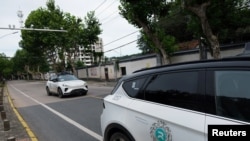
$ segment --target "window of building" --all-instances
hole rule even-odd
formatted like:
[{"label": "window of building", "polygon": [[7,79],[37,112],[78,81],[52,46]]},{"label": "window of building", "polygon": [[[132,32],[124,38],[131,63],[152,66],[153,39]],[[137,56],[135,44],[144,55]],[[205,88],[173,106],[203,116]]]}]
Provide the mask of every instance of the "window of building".
[{"label": "window of building", "polygon": [[249,122],[250,120],[250,71],[216,71],[215,74],[215,81],[216,101],[216,109],[217,115],[218,115],[235,119]]},{"label": "window of building", "polygon": [[182,72],[178,73],[170,73],[158,75],[155,75],[150,82],[146,88],[145,93],[145,99],[149,101],[178,107],[183,108],[200,111],[204,111],[203,104],[204,95],[198,92],[199,88],[198,78],[199,74],[198,72]]}]

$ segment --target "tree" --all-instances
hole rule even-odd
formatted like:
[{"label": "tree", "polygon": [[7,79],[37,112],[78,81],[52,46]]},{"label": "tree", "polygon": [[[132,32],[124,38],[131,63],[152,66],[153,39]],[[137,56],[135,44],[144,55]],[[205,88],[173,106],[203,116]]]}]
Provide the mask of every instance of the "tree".
[{"label": "tree", "polygon": [[183,7],[189,11],[193,14],[192,19],[193,23],[192,27],[197,31],[201,29],[202,33],[198,32],[200,36],[204,36],[208,42],[211,51],[211,55],[215,58],[220,58],[220,42],[232,42],[236,41],[237,35],[236,37],[238,29],[248,29],[250,22],[249,17],[250,19],[249,12],[249,2],[242,0],[201,0],[203,1],[197,0],[181,0],[178,2],[181,2]]},{"label": "tree", "polygon": [[84,19],[84,23],[81,18],[77,18],[69,13],[65,13],[64,24],[65,28],[68,32],[66,35],[65,33],[63,49],[64,48],[63,52],[67,52],[66,55],[67,60],[69,64],[70,67],[71,65],[72,72],[75,73],[75,61],[78,56],[79,58],[80,52],[80,47],[85,54],[89,51],[90,51],[92,46],[98,39],[98,35],[102,32],[100,28],[100,24],[96,17],[95,18],[94,12],[88,12],[86,17]]},{"label": "tree", "polygon": [[75,64],[75,66],[81,68],[79,67],[84,67],[85,66],[83,62],[78,60]]},{"label": "tree", "polygon": [[145,0],[141,1],[125,0],[120,0],[121,4],[119,7],[120,13],[129,23],[143,30],[141,31],[145,36],[146,39],[152,48],[153,47],[156,52],[159,52],[162,57],[163,64],[166,64],[171,63],[170,58],[171,54],[176,50],[175,40],[173,36],[166,34],[163,29],[159,24],[160,19],[167,16],[171,11],[172,2],[168,2],[165,0]]},{"label": "tree", "polygon": [[[39,59],[35,63],[39,68],[39,63],[41,63],[40,61],[44,62],[45,61],[40,59],[48,59],[52,62],[53,70],[56,70],[56,61],[58,60],[58,56],[56,55],[61,49],[63,39],[64,41],[63,35],[62,33],[56,32],[31,31],[24,31],[26,30],[22,31],[22,40],[20,44],[22,45],[22,48],[26,49],[30,54],[31,55],[36,55],[30,57],[34,60],[35,57]],[[38,8],[38,9],[31,12],[25,22],[25,27],[30,28],[30,27],[44,29],[42,28],[55,29],[59,29],[62,27],[64,18],[63,16],[63,12],[59,9],[59,7],[56,8],[54,0],[48,0],[46,4],[47,4],[47,8]]]},{"label": "tree", "polygon": [[[23,39],[20,44],[25,49],[32,55],[33,54],[41,58],[46,58],[53,63],[53,71],[64,71],[67,65],[71,66],[73,74],[75,71],[75,61],[78,56],[80,51],[79,48],[88,48],[94,43],[98,40],[98,35],[101,33],[100,24],[93,12],[89,12],[85,18],[84,21],[80,18],[75,17],[69,13],[63,13],[60,8],[55,6],[55,0],[47,0],[47,8],[40,8],[36,10],[31,12],[25,22],[25,27],[44,28],[55,29],[62,28],[68,31],[67,33],[51,32],[27,31],[22,31],[22,35]],[[69,62],[71,64],[65,64]]]},{"label": "tree", "polygon": [[23,50],[17,50],[13,58],[12,59],[13,63],[15,64],[13,68],[13,71],[16,73],[21,72],[21,73],[25,72],[25,70],[24,66],[25,66],[27,65],[29,61],[28,56],[28,54],[26,50],[22,49]]},{"label": "tree", "polygon": [[[71,67],[73,74],[75,71],[74,60],[79,56],[80,50],[80,44],[79,44],[82,39],[81,40],[80,36],[83,32],[82,24],[82,20],[81,18],[77,18],[69,13],[65,13],[64,16],[64,22],[63,24],[65,28],[68,32],[64,35],[64,39],[63,41],[64,45],[62,45],[62,47],[59,57],[60,55],[60,60],[61,60],[65,61],[67,57],[67,65]],[[69,68],[68,66],[67,68]]]},{"label": "tree", "polygon": [[8,58],[7,57],[4,53],[0,53],[0,81],[5,78],[5,79],[10,78],[10,77],[12,73],[13,62]]}]

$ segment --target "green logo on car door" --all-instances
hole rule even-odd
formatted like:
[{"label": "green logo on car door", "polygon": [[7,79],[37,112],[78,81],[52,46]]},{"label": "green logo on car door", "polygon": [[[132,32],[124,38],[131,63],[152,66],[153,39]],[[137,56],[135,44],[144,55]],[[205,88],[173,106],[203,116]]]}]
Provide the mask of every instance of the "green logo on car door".
[{"label": "green logo on car door", "polygon": [[167,125],[165,121],[158,121],[155,123],[153,123],[150,129],[150,133],[152,138],[153,138],[154,141],[172,141],[172,137],[170,128]]},{"label": "green logo on car door", "polygon": [[157,128],[155,131],[155,137],[157,141],[167,141],[167,134],[165,130],[166,129],[161,128]]}]

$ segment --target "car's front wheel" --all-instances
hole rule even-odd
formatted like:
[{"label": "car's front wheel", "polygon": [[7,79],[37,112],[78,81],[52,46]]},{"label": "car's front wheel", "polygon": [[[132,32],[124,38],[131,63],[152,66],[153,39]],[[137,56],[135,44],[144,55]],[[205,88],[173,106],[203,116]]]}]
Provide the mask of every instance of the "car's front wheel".
[{"label": "car's front wheel", "polygon": [[59,98],[63,98],[63,93],[61,89],[62,88],[58,88],[58,96]]},{"label": "car's front wheel", "polygon": [[50,96],[52,95],[50,91],[48,85],[46,88],[47,95]]},{"label": "car's front wheel", "polygon": [[128,139],[130,138],[126,135],[120,132],[116,132],[112,134],[110,138],[110,141],[131,141],[131,139]]},{"label": "car's front wheel", "polygon": [[84,92],[80,95],[87,95],[87,90],[86,92]]}]

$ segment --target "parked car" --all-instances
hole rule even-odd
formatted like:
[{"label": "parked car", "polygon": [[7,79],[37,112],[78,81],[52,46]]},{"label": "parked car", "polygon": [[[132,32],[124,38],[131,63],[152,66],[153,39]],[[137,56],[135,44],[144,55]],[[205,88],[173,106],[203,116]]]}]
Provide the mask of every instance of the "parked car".
[{"label": "parked car", "polygon": [[208,135],[208,129],[209,125],[250,125],[250,57],[233,57],[221,59],[188,62],[150,68],[137,71],[130,75],[121,78],[110,94],[104,98],[103,109],[101,116],[101,128],[104,141],[113,141],[117,140],[130,141],[182,141],[186,140],[197,141],[207,141]]},{"label": "parked car", "polygon": [[86,82],[77,78],[77,77],[69,73],[58,73],[58,74],[51,76],[48,80],[46,84],[46,90],[48,95],[56,94],[57,95],[61,98],[68,95],[86,95],[88,91],[88,86]]}]

